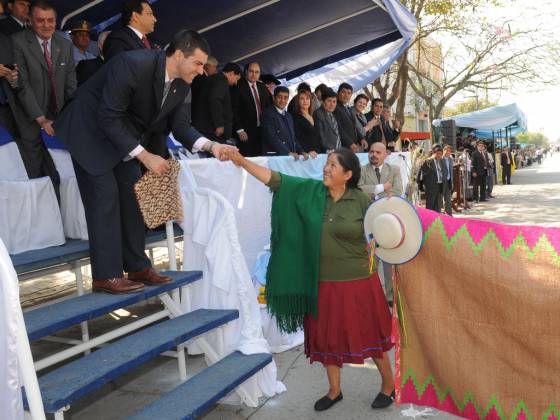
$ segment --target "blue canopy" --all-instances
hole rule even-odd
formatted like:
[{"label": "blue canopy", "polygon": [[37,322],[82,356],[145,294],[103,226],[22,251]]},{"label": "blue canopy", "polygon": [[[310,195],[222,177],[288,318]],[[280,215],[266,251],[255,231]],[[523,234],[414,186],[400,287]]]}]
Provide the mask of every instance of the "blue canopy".
[{"label": "blue canopy", "polygon": [[475,135],[480,138],[489,139],[496,137],[500,130],[504,130],[504,137],[506,127],[508,132],[508,136],[514,136],[527,130],[527,118],[520,108],[514,103],[508,105],[491,107],[481,110],[454,116],[444,119],[438,119],[433,121],[433,126],[438,127],[441,125],[441,121],[454,120],[457,127],[463,127],[475,130]]},{"label": "blue canopy", "polygon": [[[210,43],[213,55],[222,63],[233,61],[244,64],[250,61],[259,61],[263,73],[271,73],[283,79],[290,80],[311,71],[350,59],[355,59],[387,44],[393,45],[390,53],[384,52],[385,62],[351,75],[354,87],[362,87],[382,73],[411,42],[416,24],[414,17],[396,0],[235,0],[216,0],[204,2],[191,2],[176,0],[149,0],[158,20],[153,37],[162,45],[166,45],[174,33],[183,28],[193,29],[202,33]],[[52,0],[64,30],[68,27],[67,23],[75,19],[88,19],[98,32],[120,26],[120,10],[121,0],[76,0],[72,1]]]}]

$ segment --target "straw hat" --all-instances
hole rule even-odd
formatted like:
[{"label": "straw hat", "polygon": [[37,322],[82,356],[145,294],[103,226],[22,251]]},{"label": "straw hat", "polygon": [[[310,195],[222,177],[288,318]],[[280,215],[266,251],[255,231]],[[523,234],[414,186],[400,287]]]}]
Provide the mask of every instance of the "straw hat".
[{"label": "straw hat", "polygon": [[368,241],[374,239],[376,244],[375,253],[381,260],[391,264],[403,264],[413,259],[421,249],[423,241],[423,230],[421,221],[414,207],[406,200],[397,196],[379,199],[370,205],[364,219],[365,234]]}]

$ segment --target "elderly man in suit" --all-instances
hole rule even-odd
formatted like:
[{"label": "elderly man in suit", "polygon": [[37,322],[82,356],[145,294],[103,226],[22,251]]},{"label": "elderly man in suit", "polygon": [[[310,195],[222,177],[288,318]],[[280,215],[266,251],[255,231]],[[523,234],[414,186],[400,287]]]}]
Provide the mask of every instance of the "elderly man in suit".
[{"label": "elderly man in suit", "polygon": [[7,5],[10,15],[5,19],[0,20],[0,33],[10,37],[13,34],[24,30],[29,20],[30,0],[9,0]]},{"label": "elderly man in suit", "polygon": [[289,89],[283,86],[279,86],[275,88],[273,99],[273,104],[264,110],[261,120],[262,130],[263,155],[292,156],[295,160],[299,159],[299,155],[303,155],[306,160],[307,155],[301,146],[297,141],[295,133],[293,118],[291,114],[286,111],[289,97]]},{"label": "elderly man in suit", "polygon": [[201,89],[196,92],[193,96],[192,123],[194,127],[207,137],[220,143],[231,143],[233,118],[230,93],[230,86],[235,86],[238,82],[241,76],[241,69],[237,63],[227,63],[224,67],[221,72],[208,76],[206,81],[202,84]]},{"label": "elderly man in suit", "polygon": [[[157,284],[169,282],[170,278],[157,274],[145,253],[145,232],[143,219],[132,187],[141,177],[141,163],[149,171],[161,174],[169,169],[168,161],[144,149],[146,137],[154,133],[167,135],[170,128],[176,140],[194,152],[201,150],[208,152],[219,158],[225,158],[224,151],[232,147],[209,141],[190,125],[190,111],[185,99],[189,91],[189,84],[196,75],[201,73],[209,52],[208,43],[196,32],[184,30],[176,34],[165,52],[156,50],[141,50],[125,52],[111,60],[79,89],[75,98],[65,109],[55,124],[58,136],[67,146],[72,156],[85,211],[89,237],[93,282],[93,289],[113,293],[126,293],[144,288],[142,283]],[[123,270],[128,272],[128,278],[123,277]]]},{"label": "elderly man in suit", "polygon": [[51,136],[55,134],[52,124],[64,105],[73,94],[77,85],[72,53],[72,43],[55,33],[56,19],[56,11],[49,3],[40,0],[33,3],[30,12],[31,29],[16,33],[12,37],[15,61],[20,72],[20,89],[18,96],[28,123],[18,125],[24,149],[24,159],[27,163],[27,169],[30,179],[49,175],[57,192],[60,180],[52,159],[42,140],[41,129]]},{"label": "elderly man in suit", "polygon": [[336,149],[342,146],[340,132],[338,124],[334,114],[337,104],[337,94],[331,89],[328,87],[322,95],[322,106],[314,111],[313,116],[317,130],[321,139],[323,148],[328,152]]},{"label": "elderly man in suit", "polygon": [[153,32],[157,20],[148,1],[146,0],[126,0],[123,4],[121,14],[122,28],[114,30],[110,33],[105,42],[103,48],[103,56],[107,62],[120,53],[127,51],[138,49],[152,49],[152,44],[147,35]]},{"label": "elderly man in suit", "polygon": [[471,172],[473,180],[473,195],[476,202],[483,202],[487,201],[486,194],[486,187],[487,183],[486,178],[490,172],[490,165],[486,151],[485,141],[478,140],[476,145],[477,149],[472,154],[471,164],[472,168]]},{"label": "elderly man in suit", "polygon": [[439,144],[435,144],[432,148],[432,156],[424,162],[420,170],[420,176],[425,189],[426,201],[426,208],[441,213],[441,203],[443,203],[443,198],[448,193],[449,185],[447,180],[448,176],[447,168],[443,159],[443,147]]},{"label": "elderly man in suit", "polygon": [[[403,184],[399,167],[385,162],[386,157],[388,156],[386,146],[380,142],[376,142],[370,146],[368,154],[369,163],[361,167],[361,175],[358,185],[361,190],[370,196],[374,201],[385,197],[401,196],[403,192]],[[392,265],[383,261],[384,287],[387,301],[391,303],[394,297],[392,281]],[[376,263],[379,264],[379,259],[376,259]]]},{"label": "elderly man in suit", "polygon": [[238,146],[241,152],[245,156],[258,156],[262,154],[261,129],[261,117],[263,112],[271,103],[271,97],[265,85],[259,80],[261,72],[260,65],[256,62],[250,62],[245,66],[244,73],[244,77],[232,90],[232,102],[234,117],[234,130],[239,141]]}]

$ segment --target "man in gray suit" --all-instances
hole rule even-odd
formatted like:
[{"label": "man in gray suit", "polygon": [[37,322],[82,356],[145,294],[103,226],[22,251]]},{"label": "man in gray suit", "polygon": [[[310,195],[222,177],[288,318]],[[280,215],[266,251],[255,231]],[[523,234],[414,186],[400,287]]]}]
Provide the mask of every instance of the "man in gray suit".
[{"label": "man in gray suit", "polygon": [[322,106],[314,111],[313,116],[317,130],[319,133],[323,148],[328,152],[336,149],[342,146],[338,124],[333,113],[336,108],[337,102],[337,94],[330,88],[326,90],[326,91],[322,100]]},{"label": "man in gray suit", "polygon": [[72,43],[55,33],[56,25],[56,12],[52,6],[46,2],[39,0],[32,5],[30,12],[31,28],[12,35],[15,62],[20,72],[20,88],[18,95],[24,114],[26,124],[20,124],[19,128],[24,148],[23,157],[27,164],[26,168],[30,179],[49,175],[57,192],[60,180],[52,159],[41,138],[41,129],[51,136],[55,134],[52,124],[65,103],[75,91],[77,84],[72,54]]},{"label": "man in gray suit", "polygon": [[[387,152],[386,146],[381,142],[374,142],[370,147],[368,155],[369,163],[361,168],[361,176],[358,185],[361,190],[370,196],[374,201],[384,197],[401,196],[403,192],[403,187],[400,169],[398,166],[385,163]],[[387,301],[391,303],[394,297],[392,281],[392,265],[383,261],[383,268],[385,291]],[[376,256],[376,264],[379,265],[380,261]]]}]

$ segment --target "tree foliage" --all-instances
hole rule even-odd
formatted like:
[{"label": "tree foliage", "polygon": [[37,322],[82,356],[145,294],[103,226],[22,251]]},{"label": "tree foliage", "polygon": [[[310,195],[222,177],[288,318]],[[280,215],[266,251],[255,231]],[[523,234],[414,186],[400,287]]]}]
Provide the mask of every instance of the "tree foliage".
[{"label": "tree foliage", "polygon": [[516,136],[517,141],[527,144],[535,145],[541,147],[545,147],[549,144],[549,139],[545,135],[541,133],[530,132],[526,132]]},{"label": "tree foliage", "polygon": [[458,94],[467,92],[474,96],[487,97],[490,92],[522,85],[525,89],[532,84],[551,83],[557,75],[545,70],[558,52],[558,47],[543,28],[538,27],[538,22],[525,22],[521,25],[511,20],[491,21],[484,12],[489,7],[507,7],[507,0],[400,0],[417,18],[417,32],[412,43],[395,64],[365,91],[371,97],[378,96],[392,106],[396,104],[396,118],[403,119],[408,89],[412,90],[426,104],[431,119],[440,118],[450,100]]},{"label": "tree foliage", "polygon": [[465,101],[459,103],[452,107],[446,108],[443,114],[444,117],[448,117],[461,114],[468,113],[475,111],[484,109],[498,105],[496,101],[491,100],[484,98],[473,97]]}]

